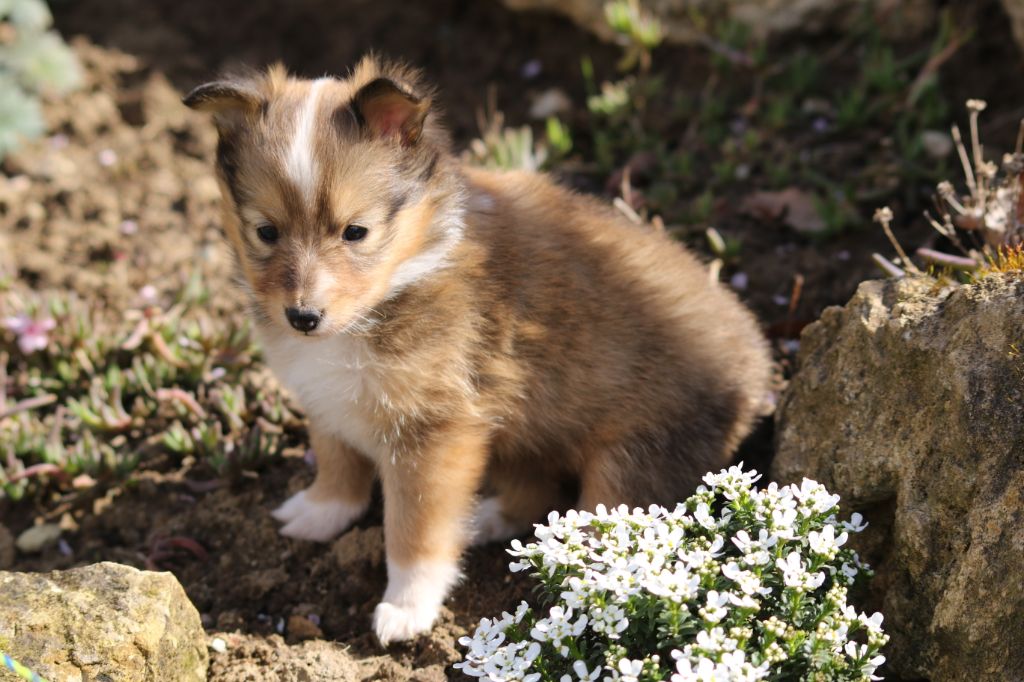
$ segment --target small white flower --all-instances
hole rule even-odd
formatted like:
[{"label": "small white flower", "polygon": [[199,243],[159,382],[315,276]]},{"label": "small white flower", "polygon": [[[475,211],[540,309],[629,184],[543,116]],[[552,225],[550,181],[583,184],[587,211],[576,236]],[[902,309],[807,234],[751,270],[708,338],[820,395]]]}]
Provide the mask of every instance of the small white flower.
[{"label": "small white flower", "polygon": [[577,677],[578,682],[594,682],[600,677],[602,670],[601,666],[597,666],[589,672],[584,661],[577,660],[573,664],[573,670]]},{"label": "small white flower", "polygon": [[850,518],[849,521],[842,524],[845,530],[849,532],[861,532],[868,527],[867,522],[863,521],[863,516],[859,513],[853,513]]},{"label": "small white flower", "polygon": [[834,557],[839,549],[848,540],[848,535],[845,531],[837,537],[835,535],[835,528],[831,525],[825,525],[821,532],[811,530],[808,534],[808,543],[811,550],[816,554],[830,558]]},{"label": "small white flower", "polygon": [[784,559],[776,559],[776,566],[783,574],[783,582],[787,587],[801,591],[807,591],[817,589],[825,581],[825,574],[820,572],[808,573],[802,561],[799,552],[793,551]]},{"label": "small white flower", "polygon": [[705,606],[699,612],[706,622],[715,623],[720,621],[728,615],[728,611],[725,607],[729,604],[732,595],[728,592],[720,592],[713,590],[707,592]]},{"label": "small white flower", "polygon": [[709,505],[705,503],[699,503],[693,514],[696,521],[703,527],[707,529],[712,530],[717,527],[717,523],[711,515]]},{"label": "small white flower", "polygon": [[617,669],[621,676],[618,678],[624,682],[637,682],[639,676],[642,672],[643,668],[643,660],[632,660],[627,658],[623,658],[618,662]]},{"label": "small white flower", "polygon": [[881,627],[883,620],[883,614],[876,612],[869,617],[866,613],[861,613],[859,617],[860,623],[866,628],[871,631],[881,631]]}]

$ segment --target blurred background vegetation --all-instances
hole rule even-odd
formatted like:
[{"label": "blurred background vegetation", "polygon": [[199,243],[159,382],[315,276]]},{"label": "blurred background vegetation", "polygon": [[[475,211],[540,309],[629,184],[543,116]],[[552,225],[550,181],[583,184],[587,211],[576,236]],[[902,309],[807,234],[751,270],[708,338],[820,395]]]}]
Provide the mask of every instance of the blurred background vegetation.
[{"label": "blurred background vegetation", "polygon": [[[775,346],[781,378],[789,371],[801,328],[829,305],[844,302],[861,280],[920,267],[951,278],[986,267],[1020,267],[1020,257],[999,247],[1020,242],[1021,53],[1014,39],[1013,2],[858,2],[834,0],[807,3],[666,1],[557,2],[498,0],[229,2],[104,0],[95,2],[0,0],[0,511],[21,500],[49,510],[150,470],[232,482],[282,461],[301,462],[306,440],[300,415],[266,374],[230,280],[230,264],[219,234],[218,191],[212,176],[213,133],[207,120],[179,105],[180,94],[225,68],[282,61],[298,74],[342,73],[369,49],[418,64],[439,87],[446,118],[466,162],[496,168],[548,170],[562,182],[611,201],[627,218],[670,233],[694,249],[756,310]],[[770,457],[769,425],[750,448]]]}]

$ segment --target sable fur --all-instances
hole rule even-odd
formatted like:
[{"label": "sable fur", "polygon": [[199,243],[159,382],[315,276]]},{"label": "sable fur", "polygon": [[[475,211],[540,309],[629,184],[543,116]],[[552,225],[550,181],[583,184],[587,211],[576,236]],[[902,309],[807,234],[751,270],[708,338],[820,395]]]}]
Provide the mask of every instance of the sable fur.
[{"label": "sable fur", "polygon": [[[427,91],[414,71],[368,57],[346,78],[312,82],[290,78],[282,70],[200,86],[185,103],[213,112],[220,135],[217,166],[224,197],[224,222],[270,364],[307,410],[319,473],[310,489],[278,511],[288,535],[326,541],[365,511],[375,477],[382,483],[390,585],[374,622],[381,640],[407,638],[429,627],[456,573],[456,561],[474,533],[480,542],[525,530],[553,507],[673,504],[690,494],[704,472],[723,466],[755,421],[769,387],[769,351],[753,317],[693,256],[664,234],[630,223],[600,202],[570,192],[538,174],[490,172],[463,166],[453,154]],[[307,337],[289,327],[282,310],[291,304],[323,310],[323,325]],[[261,222],[277,225],[282,237],[273,247],[259,242],[254,231]],[[356,221],[370,230],[364,242],[344,242],[340,231]],[[477,507],[479,494],[495,496]]]}]

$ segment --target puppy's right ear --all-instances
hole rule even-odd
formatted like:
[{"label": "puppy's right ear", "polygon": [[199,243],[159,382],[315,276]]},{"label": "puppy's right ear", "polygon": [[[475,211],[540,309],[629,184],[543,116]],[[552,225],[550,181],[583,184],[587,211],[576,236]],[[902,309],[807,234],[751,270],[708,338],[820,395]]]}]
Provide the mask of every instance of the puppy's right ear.
[{"label": "puppy's right ear", "polygon": [[245,84],[226,80],[207,83],[195,88],[187,95],[182,100],[185,105],[193,109],[219,114],[235,111],[240,112],[257,110],[262,104],[263,100],[258,91]]}]

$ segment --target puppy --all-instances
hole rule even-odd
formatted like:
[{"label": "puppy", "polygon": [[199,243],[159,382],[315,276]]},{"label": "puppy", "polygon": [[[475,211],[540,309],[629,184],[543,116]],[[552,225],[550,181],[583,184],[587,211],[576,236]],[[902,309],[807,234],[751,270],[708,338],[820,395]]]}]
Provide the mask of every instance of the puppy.
[{"label": "puppy", "polygon": [[416,71],[367,57],[345,78],[295,79],[278,66],[260,75],[201,84],[184,99],[185,105],[212,113],[219,135],[216,166],[224,201],[224,223],[268,363],[305,409],[318,465],[314,483],[274,511],[285,536],[323,542],[339,535],[367,510],[375,478],[383,487],[388,587],[373,619],[380,642],[407,639],[429,630],[459,573],[459,558],[466,546],[523,534],[551,508],[673,504],[690,494],[704,472],[722,467],[751,427],[769,387],[770,355],[755,320],[732,293],[711,280],[699,261],[666,235],[628,222],[597,200],[571,193],[536,173],[482,171],[461,164]]}]

